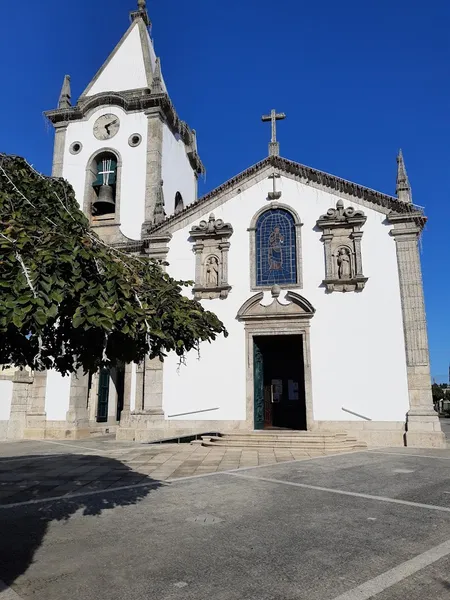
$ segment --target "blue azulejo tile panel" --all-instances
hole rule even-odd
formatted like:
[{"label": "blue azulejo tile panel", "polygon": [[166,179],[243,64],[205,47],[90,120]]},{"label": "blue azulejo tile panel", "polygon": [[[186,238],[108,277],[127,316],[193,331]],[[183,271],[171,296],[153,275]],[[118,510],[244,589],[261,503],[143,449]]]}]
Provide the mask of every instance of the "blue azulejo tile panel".
[{"label": "blue azulejo tile panel", "polygon": [[270,286],[276,284],[297,284],[296,247],[295,224],[292,214],[287,211],[280,209],[271,209],[264,212],[258,219],[256,227],[256,286]]}]

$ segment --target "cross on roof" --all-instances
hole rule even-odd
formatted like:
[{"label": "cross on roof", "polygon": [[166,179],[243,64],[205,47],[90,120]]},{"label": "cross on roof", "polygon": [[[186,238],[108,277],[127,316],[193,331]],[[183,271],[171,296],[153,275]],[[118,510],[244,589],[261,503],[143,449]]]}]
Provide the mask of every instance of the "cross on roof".
[{"label": "cross on roof", "polygon": [[279,154],[279,144],[276,139],[276,121],[286,119],[286,113],[277,113],[275,109],[272,109],[270,115],[263,115],[261,119],[264,122],[271,121],[271,141],[269,144],[269,155],[273,155],[278,156]]}]

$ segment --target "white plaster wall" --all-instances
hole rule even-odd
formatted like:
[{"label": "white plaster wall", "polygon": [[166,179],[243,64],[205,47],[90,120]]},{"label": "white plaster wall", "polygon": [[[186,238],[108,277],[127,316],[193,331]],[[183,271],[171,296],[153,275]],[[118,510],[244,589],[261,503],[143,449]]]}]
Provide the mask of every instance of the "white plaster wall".
[{"label": "white plaster wall", "polygon": [[175,195],[178,190],[182,194],[185,207],[196,200],[196,177],[186,154],[186,148],[184,143],[178,134],[173,134],[167,125],[164,125],[163,134],[162,175],[164,183],[163,187],[166,212],[168,216],[174,212],[175,200]]},{"label": "white plaster wall", "polygon": [[137,20],[129,32],[127,37],[123,40],[120,47],[116,53],[111,59],[92,87],[86,95],[89,96],[108,91],[120,91],[148,87],[138,25]]},{"label": "white plaster wall", "polygon": [[48,421],[55,421],[66,420],[66,412],[68,411],[69,407],[70,385],[71,379],[69,375],[63,377],[61,374],[53,370],[47,371],[47,381],[45,401],[45,409]]},{"label": "white plaster wall", "polygon": [[[324,275],[324,249],[320,231],[315,231],[316,219],[337,203],[338,197],[282,176],[278,184],[283,193],[280,201],[293,207],[302,220],[303,288],[293,290],[308,299],[317,311],[311,322],[311,353],[314,419],[319,420],[360,420],[342,411],[344,407],[374,420],[403,421],[408,408],[408,398],[403,331],[395,243],[389,233],[390,227],[384,224],[384,215],[366,207],[362,207],[367,216],[362,243],[363,272],[369,279],[362,293],[340,293],[326,294],[321,285]],[[215,408],[219,410],[179,418],[237,420],[245,418],[246,381],[246,366],[244,326],[236,321],[236,314],[243,303],[256,292],[250,292],[249,235],[247,230],[254,215],[262,206],[269,206],[266,197],[271,183],[264,181],[244,191],[214,211],[215,217],[231,223],[234,229],[229,256],[229,283],[233,287],[227,300],[202,301],[204,307],[216,313],[225,324],[230,334],[227,339],[220,337],[213,344],[201,344],[201,361],[192,351],[188,357],[188,366],[177,368],[178,358],[172,354],[165,360],[163,405],[166,415]],[[174,233],[168,257],[170,275],[180,279],[193,279],[195,260],[189,238],[190,225]],[[201,218],[207,219],[210,211],[206,210]],[[345,200],[345,206],[359,206]]]},{"label": "white plaster wall", "polygon": [[8,421],[10,417],[11,405],[13,389],[13,382],[8,380],[0,380],[0,421]]},{"label": "white plaster wall", "polygon": [[[146,170],[147,118],[143,113],[126,113],[120,107],[113,106],[100,108],[92,112],[86,120],[75,122],[68,124],[64,155],[63,176],[73,185],[78,203],[82,208],[84,196],[87,166],[95,155],[105,149],[115,150],[121,158],[120,216],[121,230],[124,235],[133,239],[140,239],[141,226],[145,218],[145,190]],[[98,141],[93,134],[93,127],[97,118],[109,112],[119,117],[121,125],[118,132],[112,139],[105,141]],[[138,147],[131,147],[128,143],[129,136],[136,133],[142,135],[142,141]],[[83,148],[79,154],[73,155],[68,151],[73,142],[82,142]]]}]

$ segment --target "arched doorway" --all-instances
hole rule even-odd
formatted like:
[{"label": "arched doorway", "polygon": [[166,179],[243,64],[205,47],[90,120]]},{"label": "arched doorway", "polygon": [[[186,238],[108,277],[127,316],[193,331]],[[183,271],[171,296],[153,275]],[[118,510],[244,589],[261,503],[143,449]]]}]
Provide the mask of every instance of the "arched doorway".
[{"label": "arched doorway", "polygon": [[311,304],[304,298],[294,292],[287,292],[282,302],[279,301],[280,289],[276,285],[272,290],[273,302],[267,305],[260,304],[265,294],[260,292],[248,300],[240,309],[237,318],[245,324],[246,340],[247,386],[247,421],[250,429],[270,429],[275,428],[304,430],[312,428],[313,421],[310,357],[310,321],[315,311]]}]

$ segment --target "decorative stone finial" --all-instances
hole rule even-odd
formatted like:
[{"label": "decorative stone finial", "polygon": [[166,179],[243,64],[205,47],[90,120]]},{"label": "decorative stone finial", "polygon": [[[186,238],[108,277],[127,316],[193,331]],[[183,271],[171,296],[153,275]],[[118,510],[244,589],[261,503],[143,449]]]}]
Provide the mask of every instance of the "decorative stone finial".
[{"label": "decorative stone finial", "polygon": [[161,223],[166,218],[165,207],[163,189],[163,180],[161,180],[157,195],[157,200],[155,204],[153,220],[155,224]]},{"label": "decorative stone finial", "polygon": [[138,0],[137,5],[137,10],[130,13],[130,17],[132,21],[137,20],[135,19],[141,18],[148,27],[151,25],[151,22],[148,15],[146,4],[146,0]]},{"label": "decorative stone finial", "polygon": [[152,94],[163,93],[162,79],[161,72],[160,57],[156,57],[155,65],[151,87]]},{"label": "decorative stone finial", "polygon": [[412,203],[412,197],[411,188],[407,174],[403,156],[401,148],[397,157],[397,170],[396,193],[399,201],[406,203]]},{"label": "decorative stone finial", "polygon": [[281,289],[279,285],[276,284],[272,286],[271,291],[272,298],[276,299],[277,298],[279,297],[281,293]]},{"label": "decorative stone finial", "polygon": [[70,83],[71,79],[69,75],[65,75],[60,95],[58,104],[58,108],[71,108],[71,87]]}]

